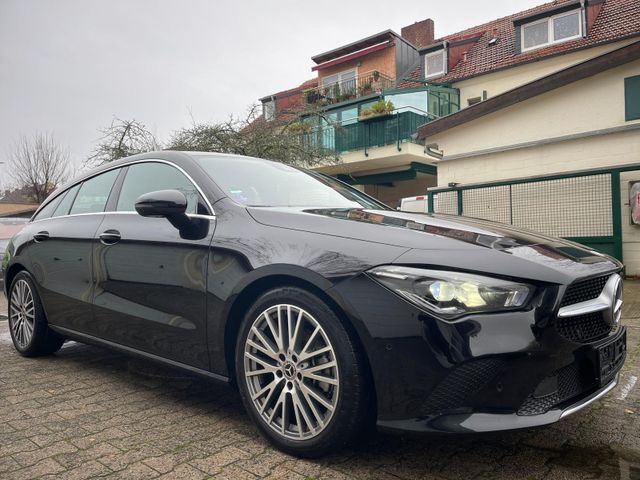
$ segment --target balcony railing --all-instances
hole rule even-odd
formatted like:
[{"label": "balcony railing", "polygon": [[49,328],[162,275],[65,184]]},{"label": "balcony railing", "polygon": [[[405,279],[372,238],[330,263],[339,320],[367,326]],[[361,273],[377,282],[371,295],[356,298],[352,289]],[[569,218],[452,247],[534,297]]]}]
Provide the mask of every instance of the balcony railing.
[{"label": "balcony railing", "polygon": [[385,90],[394,88],[395,84],[395,80],[377,71],[372,71],[347,80],[340,81],[322,85],[305,91],[305,98],[307,103],[313,105],[329,105],[370,95],[376,94],[380,94]]},{"label": "balcony railing", "polygon": [[394,111],[387,115],[369,118],[365,121],[354,121],[347,124],[338,124],[315,129],[305,135],[305,141],[340,154],[364,149],[366,154],[368,148],[372,147],[396,144],[399,150],[402,143],[408,141],[412,142],[418,127],[434,119],[435,115],[413,108],[402,108]]}]

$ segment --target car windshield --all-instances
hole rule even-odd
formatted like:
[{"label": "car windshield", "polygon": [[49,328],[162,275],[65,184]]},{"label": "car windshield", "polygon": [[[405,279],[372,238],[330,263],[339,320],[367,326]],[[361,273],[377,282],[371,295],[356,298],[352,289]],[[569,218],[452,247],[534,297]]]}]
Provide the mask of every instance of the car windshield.
[{"label": "car windshield", "polygon": [[278,162],[243,157],[221,156],[194,156],[211,178],[227,195],[240,204],[253,207],[301,207],[390,209],[387,206],[362,193],[357,190],[327,176],[314,172],[289,166]]}]

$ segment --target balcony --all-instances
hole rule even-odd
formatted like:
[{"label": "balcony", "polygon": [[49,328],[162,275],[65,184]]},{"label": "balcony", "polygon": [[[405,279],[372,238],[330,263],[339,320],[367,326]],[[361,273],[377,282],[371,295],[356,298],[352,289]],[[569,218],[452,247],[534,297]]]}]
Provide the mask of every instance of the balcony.
[{"label": "balcony", "polygon": [[433,120],[435,116],[415,108],[405,107],[393,111],[386,115],[369,118],[365,121],[354,121],[317,128],[305,135],[305,141],[309,142],[340,154],[363,149],[366,156],[369,147],[375,147],[396,144],[399,150],[402,142],[412,142],[418,126]]},{"label": "balcony", "polygon": [[394,88],[395,84],[395,80],[377,71],[373,71],[348,79],[322,85],[304,92],[306,101],[309,105],[320,106],[330,105],[376,94],[379,95],[385,90]]}]

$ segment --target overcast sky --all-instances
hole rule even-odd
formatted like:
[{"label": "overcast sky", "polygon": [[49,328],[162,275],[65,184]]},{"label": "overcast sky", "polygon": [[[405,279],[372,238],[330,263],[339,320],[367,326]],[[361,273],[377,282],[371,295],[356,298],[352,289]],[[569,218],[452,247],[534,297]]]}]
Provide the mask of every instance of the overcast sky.
[{"label": "overcast sky", "polygon": [[[444,2],[417,0],[395,0],[389,3],[366,0],[280,1],[142,0],[0,0],[0,162],[6,159],[17,136],[38,131],[53,132],[58,141],[69,148],[73,161],[80,163],[89,155],[99,135],[97,129],[108,125],[114,116],[142,121],[163,141],[174,130],[191,123],[191,114],[198,121],[216,121],[242,112],[260,97],[295,86],[313,77],[311,56],[390,28],[400,33],[401,27],[426,18],[434,19],[437,38],[544,2],[540,0],[451,0]],[[7,183],[7,165],[0,165],[0,187]]]}]

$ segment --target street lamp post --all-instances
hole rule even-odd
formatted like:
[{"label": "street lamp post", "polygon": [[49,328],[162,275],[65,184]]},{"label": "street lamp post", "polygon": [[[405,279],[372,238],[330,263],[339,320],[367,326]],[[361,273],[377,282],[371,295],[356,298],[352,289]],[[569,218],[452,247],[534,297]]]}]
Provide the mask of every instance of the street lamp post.
[{"label": "street lamp post", "polygon": [[[4,191],[4,179],[2,174],[1,173],[3,169],[4,168],[0,168],[0,193],[1,195]],[[0,166],[4,165],[7,162],[1,161],[0,162]]]}]

